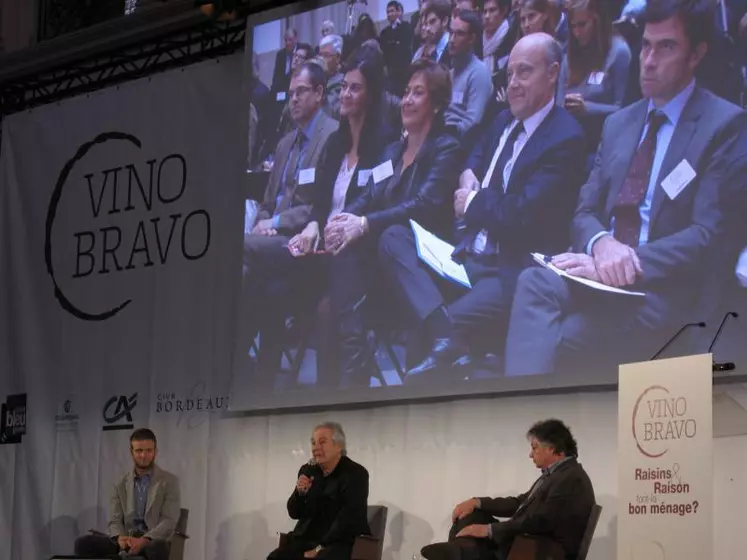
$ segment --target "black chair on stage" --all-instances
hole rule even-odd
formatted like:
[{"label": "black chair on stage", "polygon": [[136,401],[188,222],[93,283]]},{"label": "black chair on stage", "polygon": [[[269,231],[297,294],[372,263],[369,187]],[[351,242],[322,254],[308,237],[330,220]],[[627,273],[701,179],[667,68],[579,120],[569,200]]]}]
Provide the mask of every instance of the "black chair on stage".
[{"label": "black chair on stage", "polygon": [[[507,560],[568,560],[563,549],[557,542],[547,538],[527,535],[521,535],[515,538]],[[586,560],[597,524],[602,511],[602,506],[595,504],[590,514],[585,533],[580,546],[578,554],[574,560]]]}]

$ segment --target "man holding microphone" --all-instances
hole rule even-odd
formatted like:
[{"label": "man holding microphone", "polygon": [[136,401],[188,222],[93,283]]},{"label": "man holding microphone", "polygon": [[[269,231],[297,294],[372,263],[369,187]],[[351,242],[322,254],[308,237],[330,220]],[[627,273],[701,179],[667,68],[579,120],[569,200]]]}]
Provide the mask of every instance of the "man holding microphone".
[{"label": "man holding microphone", "polygon": [[327,560],[349,560],[355,539],[358,535],[370,533],[367,521],[368,473],[364,467],[348,458],[345,435],[341,425],[335,422],[325,422],[314,429],[311,440],[313,458],[300,468],[295,488],[287,503],[289,516],[297,522],[295,528],[281,543],[280,547],[270,553],[267,560],[298,560],[304,558],[317,558]]}]

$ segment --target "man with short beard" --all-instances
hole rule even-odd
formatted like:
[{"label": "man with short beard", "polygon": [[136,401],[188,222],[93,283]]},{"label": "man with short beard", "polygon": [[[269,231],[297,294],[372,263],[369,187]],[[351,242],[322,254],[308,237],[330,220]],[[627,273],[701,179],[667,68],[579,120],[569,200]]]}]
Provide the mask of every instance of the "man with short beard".
[{"label": "man with short beard", "polygon": [[448,67],[451,63],[448,49],[449,35],[448,29],[452,8],[450,0],[429,0],[422,6],[420,21],[424,43],[415,53],[413,57],[413,62],[422,58],[428,58]]},{"label": "man with short beard", "polygon": [[138,556],[150,560],[168,560],[170,549],[170,540],[174,533],[181,512],[179,480],[176,476],[163,470],[155,464],[157,453],[156,435],[149,429],[137,429],[130,436],[130,447],[134,465],[113,487],[110,502],[109,537],[102,535],[89,535],[78,538],[75,543],[75,554],[82,558],[97,558],[114,555],[123,552],[130,556]]}]

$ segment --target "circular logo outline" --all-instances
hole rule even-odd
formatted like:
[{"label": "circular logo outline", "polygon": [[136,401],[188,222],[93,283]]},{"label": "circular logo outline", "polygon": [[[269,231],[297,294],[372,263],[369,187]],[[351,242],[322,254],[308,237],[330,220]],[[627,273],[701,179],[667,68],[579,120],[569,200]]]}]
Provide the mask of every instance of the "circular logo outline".
[{"label": "circular logo outline", "polygon": [[133,144],[139,149],[143,148],[141,141],[133,135],[124,132],[110,131],[98,135],[92,140],[80,146],[73,157],[65,164],[59,176],[50,200],[46,218],[45,231],[45,259],[46,269],[54,285],[54,295],[64,310],[80,319],[88,321],[103,321],[114,317],[131,303],[132,299],[127,299],[118,305],[106,311],[98,313],[90,313],[79,308],[64,294],[57,281],[52,260],[52,230],[59,205],[67,179],[75,165],[95,146],[113,140],[124,140]]},{"label": "circular logo outline", "polygon": [[652,454],[644,450],[639,442],[637,433],[636,432],[636,420],[639,407],[643,397],[651,391],[657,389],[663,390],[666,394],[670,393],[667,388],[660,385],[652,385],[646,389],[641,393],[636,401],[633,411],[632,418],[632,433],[638,449],[643,455],[652,458],[660,458],[669,451],[668,447],[662,452],[658,454]]}]

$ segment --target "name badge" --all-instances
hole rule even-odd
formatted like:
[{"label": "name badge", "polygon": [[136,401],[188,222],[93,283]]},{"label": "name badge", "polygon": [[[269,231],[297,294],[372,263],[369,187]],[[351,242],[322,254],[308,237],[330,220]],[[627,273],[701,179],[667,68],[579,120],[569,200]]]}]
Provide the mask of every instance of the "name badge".
[{"label": "name badge", "polygon": [[299,185],[304,185],[314,183],[315,179],[315,168],[308,168],[304,169],[301,169],[299,173],[299,177],[298,181]]},{"label": "name badge", "polygon": [[287,96],[286,92],[282,91],[283,92],[278,92],[276,96],[276,100],[279,102],[283,102],[286,101],[286,96]]},{"label": "name badge", "polygon": [[464,93],[460,91],[454,91],[452,94],[452,104],[463,104],[464,100]]},{"label": "name badge", "polygon": [[587,83],[589,85],[602,85],[605,76],[605,72],[592,72],[589,76]]},{"label": "name badge", "polygon": [[358,175],[358,187],[364,187],[367,185],[372,174],[372,170],[368,169],[366,170],[359,170]]},{"label": "name badge", "polygon": [[379,183],[384,180],[387,179],[393,175],[393,168],[391,159],[381,164],[374,168],[372,172],[373,178],[375,183]]},{"label": "name badge", "polygon": [[670,199],[673,200],[683,191],[686,186],[690,184],[697,175],[695,171],[684,158],[660,184]]}]

